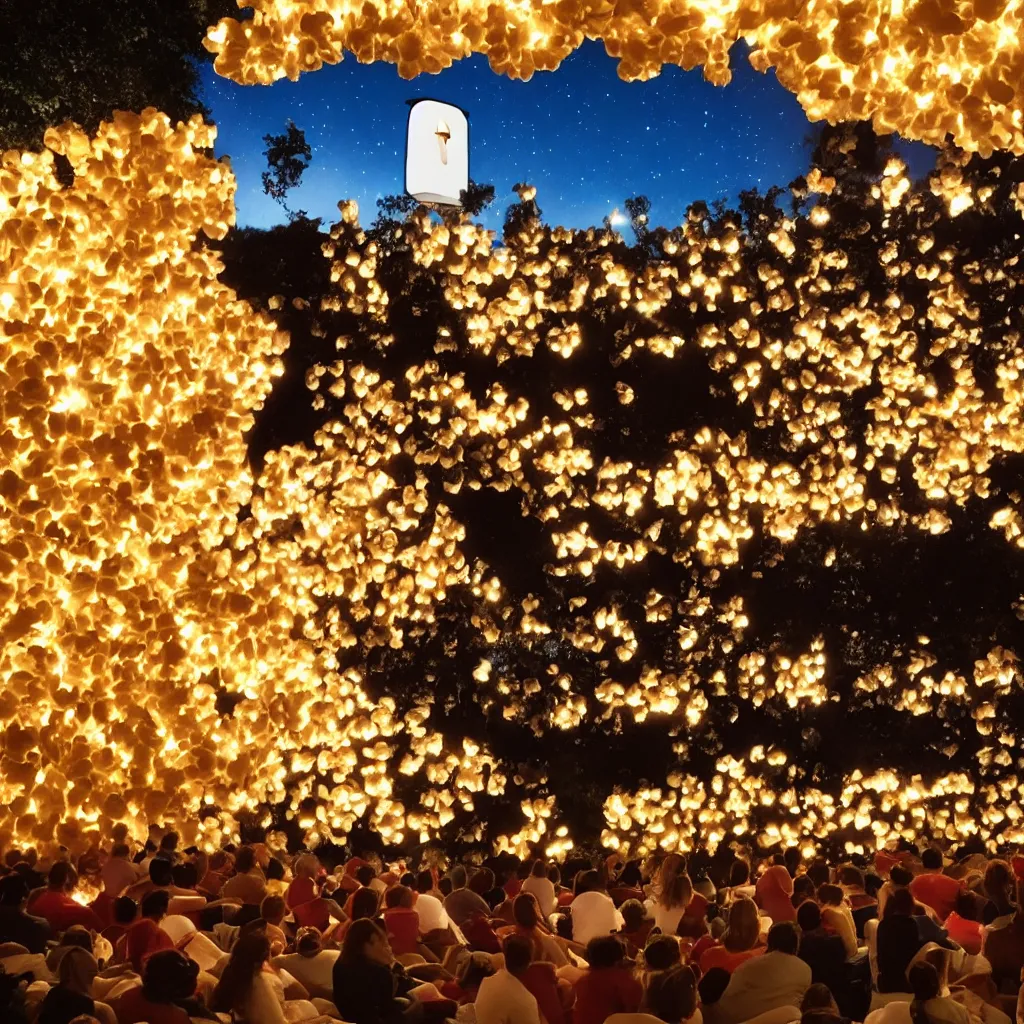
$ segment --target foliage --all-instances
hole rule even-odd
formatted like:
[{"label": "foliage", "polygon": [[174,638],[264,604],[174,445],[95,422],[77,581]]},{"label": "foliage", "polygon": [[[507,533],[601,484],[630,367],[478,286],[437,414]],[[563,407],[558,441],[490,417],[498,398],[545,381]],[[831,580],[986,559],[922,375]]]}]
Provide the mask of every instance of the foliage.
[{"label": "foliage", "polygon": [[269,168],[261,176],[264,192],[278,202],[288,214],[290,219],[306,218],[305,211],[291,211],[285,202],[285,197],[290,190],[299,186],[304,172],[310,164],[312,153],[304,132],[289,119],[285,132],[277,135],[268,134],[264,136],[265,148],[264,152]]}]

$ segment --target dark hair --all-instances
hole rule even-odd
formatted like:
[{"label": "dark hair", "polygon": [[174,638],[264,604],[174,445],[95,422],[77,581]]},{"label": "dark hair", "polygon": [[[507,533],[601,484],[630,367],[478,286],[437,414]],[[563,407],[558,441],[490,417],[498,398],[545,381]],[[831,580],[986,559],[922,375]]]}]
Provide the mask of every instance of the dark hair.
[{"label": "dark hair", "polygon": [[506,937],[502,945],[502,950],[504,954],[506,970],[512,974],[523,973],[530,965],[533,954],[533,947],[529,940],[522,936],[516,934],[512,934]]},{"label": "dark hair", "polygon": [[923,1003],[938,996],[941,990],[938,973],[934,965],[926,961],[921,961],[912,965],[907,972],[908,983],[914,997],[910,1005],[910,1013],[913,1024],[930,1024],[930,1019],[924,1009]]},{"label": "dark hair", "polygon": [[235,856],[235,869],[238,874],[244,874],[251,870],[255,865],[255,852],[251,846],[247,845],[243,845],[238,850]]},{"label": "dark hair", "polygon": [[112,847],[110,855],[112,857],[127,857],[131,851],[126,843],[115,843]]},{"label": "dark hair", "polygon": [[77,881],[77,875],[71,864],[65,861],[57,861],[50,868],[47,878],[49,887],[56,889],[65,889],[73,886]]},{"label": "dark hair", "polygon": [[894,865],[891,869],[889,873],[891,881],[896,885],[902,887],[909,886],[913,879],[912,873],[906,868],[901,865]]},{"label": "dark hair", "polygon": [[469,886],[470,890],[482,896],[491,891],[495,885],[495,878],[494,873],[490,868],[482,867],[473,874],[469,882]]},{"label": "dark hair", "polygon": [[30,891],[28,883],[20,874],[13,873],[0,878],[0,906],[19,906],[27,897]]},{"label": "dark hair", "polygon": [[367,918],[361,918],[352,922],[345,934],[340,959],[346,962],[358,961],[363,958],[366,945],[375,937],[386,937],[385,931],[374,920]]},{"label": "dark hair", "polygon": [[269,862],[265,873],[267,880],[283,880],[285,876],[284,864],[278,858],[271,858]]},{"label": "dark hair", "polygon": [[908,888],[897,888],[888,898],[884,906],[882,917],[883,921],[896,916],[910,916],[914,914],[915,900]]},{"label": "dark hair", "polygon": [[283,896],[272,894],[264,897],[260,905],[260,916],[269,923],[276,924],[286,916],[288,907]]},{"label": "dark hair", "polygon": [[437,886],[438,889],[441,894],[446,897],[453,891],[453,879],[445,877],[439,880]]},{"label": "dark hair", "polygon": [[750,864],[744,859],[738,858],[730,865],[728,877],[728,884],[731,888],[745,885],[749,882],[750,876]]},{"label": "dark hair", "polygon": [[863,872],[852,865],[846,865],[839,870],[839,880],[842,885],[864,887],[865,881]]},{"label": "dark hair", "polygon": [[923,851],[921,858],[922,864],[927,870],[932,871],[941,870],[943,866],[943,858],[941,852],[933,847],[929,847]]},{"label": "dark hair", "polygon": [[990,899],[1004,901],[1007,893],[1013,883],[1014,877],[1009,866],[1005,861],[996,859],[989,862],[985,872],[983,886],[985,893]]},{"label": "dark hair", "polygon": [[644,1006],[659,1020],[673,1024],[688,1020],[694,1014],[697,1004],[697,986],[693,971],[688,967],[678,965],[652,977],[649,981],[644,999]]},{"label": "dark hair", "polygon": [[843,890],[837,885],[830,884],[826,884],[819,887],[817,891],[817,898],[819,903],[825,906],[838,906],[842,903],[844,896]]},{"label": "dark hair", "polygon": [[176,1003],[190,998],[194,995],[199,972],[199,965],[177,950],[162,950],[153,954],[146,959],[143,969],[143,993],[148,1000],[157,1003]]},{"label": "dark hair", "polygon": [[450,880],[453,889],[462,888],[466,886],[468,878],[466,869],[461,865],[457,865],[450,870]]},{"label": "dark hair", "polygon": [[542,860],[538,859],[533,864],[531,871],[531,876],[539,878],[547,878],[547,864]]},{"label": "dark hair", "polygon": [[387,908],[391,909],[403,907],[408,908],[412,908],[414,903],[413,893],[411,889],[404,885],[397,885],[388,890],[385,895],[385,904]]},{"label": "dark hair", "polygon": [[378,913],[380,900],[378,892],[374,889],[368,887],[364,887],[357,890],[353,895],[351,909],[353,919],[363,919],[375,917]]},{"label": "dark hair", "polygon": [[188,862],[183,862],[172,867],[172,876],[174,885],[186,889],[194,889],[198,883],[198,874],[195,864]]},{"label": "dark hair", "polygon": [[796,877],[793,882],[793,891],[792,902],[796,908],[807,899],[813,899],[815,894],[815,886],[813,881],[807,874],[803,874]]},{"label": "dark hair", "polygon": [[361,886],[368,887],[377,875],[372,866],[368,865],[362,865],[355,871],[355,877]]},{"label": "dark hair", "polygon": [[552,882],[553,885],[558,886],[561,882],[561,873],[559,868],[556,864],[552,864],[548,867],[547,876],[548,880]]},{"label": "dark hair", "polygon": [[131,923],[135,918],[138,913],[139,907],[135,900],[127,896],[120,896],[115,899],[113,905],[113,918],[116,923],[125,925]]},{"label": "dark hair", "polygon": [[433,876],[430,870],[421,870],[416,877],[415,887],[420,894],[427,894],[434,888]]},{"label": "dark hair", "polygon": [[211,997],[210,1009],[221,1012],[241,1012],[256,978],[270,954],[270,944],[265,932],[251,932],[244,935],[240,933],[217,985]]},{"label": "dark hair", "polygon": [[169,894],[163,890],[155,890],[147,893],[142,897],[141,904],[141,913],[143,917],[153,917],[166,915],[169,906],[170,898]]},{"label": "dark hair", "polygon": [[149,877],[151,882],[155,885],[163,887],[173,885],[173,871],[171,863],[167,860],[154,857],[150,862],[149,867]]},{"label": "dark hair", "polygon": [[767,938],[767,948],[768,952],[776,951],[793,955],[797,953],[799,946],[799,934],[795,925],[791,922],[784,921],[773,924],[769,930]]},{"label": "dark hair", "polygon": [[816,888],[828,883],[832,877],[827,862],[822,858],[816,858],[808,867],[806,873],[812,880]]},{"label": "dark hair", "polygon": [[821,926],[821,916],[820,909],[816,903],[812,900],[807,900],[797,907],[796,919],[798,925],[803,932],[813,931],[817,929]]},{"label": "dark hair", "polygon": [[723,968],[716,966],[707,971],[701,978],[698,984],[698,990],[702,1004],[709,1005],[715,1004],[720,1000],[731,980],[731,974]]},{"label": "dark hair", "polygon": [[811,985],[805,993],[800,1008],[802,1012],[830,1009],[833,1005],[834,1001],[832,993],[828,986],[819,982]]},{"label": "dark hair", "polygon": [[867,872],[864,877],[864,887],[866,892],[871,896],[876,896],[884,883],[880,876],[872,872]]},{"label": "dark hair", "polygon": [[595,870],[581,871],[576,877],[574,885],[574,895],[580,895],[587,892],[598,891],[601,885],[599,873]]},{"label": "dark hair", "polygon": [[493,975],[495,971],[490,957],[486,953],[477,952],[471,954],[465,961],[457,977],[457,982],[462,991],[475,991],[484,979]]},{"label": "dark hair", "polygon": [[643,878],[639,863],[634,860],[630,860],[625,866],[620,874],[618,881],[619,885],[626,887],[638,888],[642,886]]},{"label": "dark hair", "polygon": [[410,889],[415,889],[416,883],[416,876],[411,872],[405,872],[400,879],[400,884]]},{"label": "dark hair", "polygon": [[656,934],[649,939],[643,951],[645,964],[653,971],[663,971],[680,964],[682,959],[681,948],[678,940],[673,936],[661,934]]},{"label": "dark hair", "polygon": [[165,834],[162,838],[159,845],[161,850],[170,851],[175,851],[179,841],[179,837],[176,832],[172,831]]},{"label": "dark hair", "polygon": [[624,946],[616,937],[610,935],[593,938],[589,941],[584,952],[584,958],[592,969],[612,968],[623,961],[625,954]]},{"label": "dark hair", "polygon": [[88,928],[83,925],[72,925],[65,930],[60,938],[59,945],[67,947],[72,946],[79,947],[91,953],[93,952],[93,938]]},{"label": "dark hair", "polygon": [[619,909],[623,917],[626,929],[631,930],[635,930],[641,926],[646,917],[646,908],[638,899],[631,899],[624,902]]},{"label": "dark hair", "polygon": [[540,924],[542,919],[536,899],[531,893],[519,893],[512,902],[512,910],[515,923],[521,927],[531,929],[535,928]]}]

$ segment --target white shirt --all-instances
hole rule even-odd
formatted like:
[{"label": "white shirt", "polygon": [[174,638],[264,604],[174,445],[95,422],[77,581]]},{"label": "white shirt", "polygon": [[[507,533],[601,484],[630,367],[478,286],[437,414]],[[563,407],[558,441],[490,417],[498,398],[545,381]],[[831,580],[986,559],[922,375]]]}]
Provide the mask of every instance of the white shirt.
[{"label": "white shirt", "polygon": [[557,900],[553,883],[547,877],[536,877],[531,875],[523,883],[521,892],[530,893],[536,898],[542,914],[545,919],[555,912],[557,905]]},{"label": "white shirt", "polygon": [[655,925],[663,934],[675,936],[680,921],[686,912],[686,906],[682,905],[668,909],[663,904],[648,900],[645,905],[648,912],[648,917],[653,917]]},{"label": "white shirt", "polygon": [[[949,998],[939,998],[925,1001],[922,1005],[930,1021],[943,1024],[967,1024],[971,1018],[969,1013],[963,1005]],[[912,1024],[910,1001],[895,1001],[868,1014],[864,1024]]]},{"label": "white shirt", "polygon": [[590,939],[611,934],[621,929],[624,925],[624,920],[609,896],[602,892],[587,892],[576,897],[570,906],[573,930],[573,941],[585,945]]},{"label": "white shirt", "polygon": [[449,918],[440,900],[433,896],[420,893],[417,897],[413,908],[418,912],[421,935],[435,930],[448,928],[449,924]]},{"label": "white shirt", "polygon": [[521,982],[507,971],[503,969],[481,982],[474,1005],[477,1024],[540,1024],[541,1019],[537,1001]]},{"label": "white shirt", "polygon": [[274,966],[285,970],[310,992],[311,997],[333,998],[333,968],[340,955],[340,950],[322,950],[313,957],[309,957],[296,953],[281,955],[273,958],[271,962]]},{"label": "white shirt", "polygon": [[774,951],[748,960],[735,969],[723,995],[715,1007],[714,1019],[721,1024],[736,1024],[750,1020],[764,1012],[786,1006],[799,1007],[812,979],[810,967],[796,956]]}]

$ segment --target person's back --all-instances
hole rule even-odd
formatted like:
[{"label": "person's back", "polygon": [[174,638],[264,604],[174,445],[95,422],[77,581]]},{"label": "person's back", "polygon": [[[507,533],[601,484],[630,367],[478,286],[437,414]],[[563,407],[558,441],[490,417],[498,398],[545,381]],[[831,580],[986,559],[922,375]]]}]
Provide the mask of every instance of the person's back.
[{"label": "person's back", "polygon": [[147,998],[142,986],[135,986],[122,993],[112,1004],[117,1017],[118,1024],[191,1024],[188,1012],[181,1007],[171,1003],[157,1003]]},{"label": "person's back", "polygon": [[991,963],[993,981],[1002,990],[1015,989],[1020,981],[1022,968],[1024,968],[1024,913],[1018,912],[1007,925],[991,930],[985,939],[983,953],[986,959]]},{"label": "person's back", "polygon": [[941,853],[934,849],[927,849],[922,855],[922,862],[926,870],[911,881],[910,890],[915,900],[931,908],[942,922],[955,909],[958,898],[963,888],[959,881],[942,873],[943,859]]},{"label": "person's back", "polygon": [[768,1011],[787,1006],[800,1006],[804,995],[812,983],[811,968],[796,955],[799,947],[798,930],[792,922],[774,924],[769,932],[767,950],[763,956],[746,961],[733,972],[729,984],[717,1005],[714,1019],[719,1024],[740,1024]]},{"label": "person's back", "polygon": [[50,988],[42,1001],[35,1024],[68,1024],[76,1017],[83,1015],[92,1016],[95,1010],[95,1001],[89,997],[58,984]]},{"label": "person's back", "polygon": [[464,868],[458,867],[452,871],[453,891],[445,898],[444,909],[451,920],[460,928],[475,914],[489,916],[491,911],[489,904],[479,895],[466,887],[466,873]]},{"label": "person's back", "polygon": [[877,988],[880,993],[907,992],[906,972],[911,961],[923,944],[915,918],[901,914],[884,918],[879,923],[876,935],[878,970]]},{"label": "person's back", "polygon": [[624,922],[621,915],[616,909],[611,897],[600,891],[594,890],[581,893],[574,898],[570,906],[573,941],[585,945],[592,939],[612,934],[620,929]]},{"label": "person's back", "polygon": [[49,924],[44,918],[27,913],[24,908],[29,891],[28,885],[20,875],[12,874],[0,879],[0,942],[13,942],[22,945],[32,953],[45,953],[47,943],[53,936],[53,932]]},{"label": "person's back", "polygon": [[531,875],[522,883],[521,892],[530,893],[535,897],[543,915],[547,917],[554,913],[557,906],[557,899],[554,886],[546,876],[542,877]]},{"label": "person's back", "polygon": [[481,981],[474,1004],[476,1019],[476,1024],[540,1024],[541,1018],[537,1000],[521,980],[530,966],[531,951],[530,942],[517,935],[511,935],[505,941],[502,947],[506,967]]},{"label": "person's back", "polygon": [[574,1024],[602,1024],[608,1015],[618,1012],[636,1012],[639,1008],[644,989],[633,972],[632,964],[625,960],[623,944],[613,936],[604,936],[591,939],[584,954],[590,968],[575,982]]}]

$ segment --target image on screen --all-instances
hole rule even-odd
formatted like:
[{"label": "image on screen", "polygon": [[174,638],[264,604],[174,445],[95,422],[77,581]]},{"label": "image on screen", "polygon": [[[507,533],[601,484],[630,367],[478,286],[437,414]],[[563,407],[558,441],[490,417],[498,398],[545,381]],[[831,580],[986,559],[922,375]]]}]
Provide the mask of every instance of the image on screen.
[{"label": "image on screen", "polygon": [[461,190],[467,189],[469,178],[468,120],[464,111],[454,105],[424,98],[412,103],[408,120],[406,166],[406,191],[420,202],[459,206]]}]

